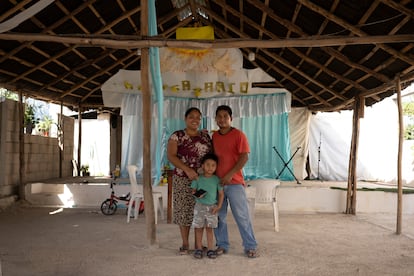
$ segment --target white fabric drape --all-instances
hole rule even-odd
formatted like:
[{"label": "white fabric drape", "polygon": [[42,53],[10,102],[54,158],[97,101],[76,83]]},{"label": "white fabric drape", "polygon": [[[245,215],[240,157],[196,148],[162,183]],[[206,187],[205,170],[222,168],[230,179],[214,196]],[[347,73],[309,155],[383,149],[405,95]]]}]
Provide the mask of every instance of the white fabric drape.
[{"label": "white fabric drape", "polygon": [[53,0],[41,0],[27,9],[16,15],[10,19],[0,24],[0,33],[3,33],[11,30],[16,27],[23,22],[39,12],[45,8],[53,2],[55,1]]},{"label": "white fabric drape", "polygon": [[[151,152],[152,168],[156,168],[155,159],[156,152],[160,150],[161,160],[165,160],[166,142],[169,136],[177,127],[182,128],[184,120],[184,114],[187,109],[192,106],[197,107],[202,111],[204,117],[202,128],[206,128],[210,131],[217,128],[214,119],[217,106],[225,104],[230,106],[233,110],[233,122],[236,127],[239,127],[239,120],[244,118],[255,117],[262,117],[278,115],[286,113],[290,110],[290,97],[285,93],[274,93],[276,94],[239,97],[229,97],[202,99],[197,99],[175,98],[169,97],[164,98],[164,118],[167,118],[165,127],[163,125],[163,133],[159,134],[156,126],[158,125],[157,107],[154,103],[153,110],[153,122],[151,132],[153,137],[159,137],[156,135],[162,135],[162,141],[161,145],[157,145],[155,138],[151,139]],[[139,173],[142,169],[142,124],[141,120],[142,108],[141,94],[125,94],[122,101],[121,114],[123,118],[122,151],[121,174],[126,175],[126,166],[132,164],[137,165]],[[158,178],[155,171],[153,173],[154,179]]]},{"label": "white fabric drape", "polygon": [[164,116],[169,118],[182,119],[184,115],[183,110],[193,106],[199,108],[206,117],[213,118],[215,117],[215,111],[218,105],[227,105],[231,107],[233,111],[233,118],[253,117],[262,116],[267,116],[290,112],[290,93],[276,93],[276,94],[235,97],[221,97],[205,99],[190,99],[165,97],[165,111]]}]

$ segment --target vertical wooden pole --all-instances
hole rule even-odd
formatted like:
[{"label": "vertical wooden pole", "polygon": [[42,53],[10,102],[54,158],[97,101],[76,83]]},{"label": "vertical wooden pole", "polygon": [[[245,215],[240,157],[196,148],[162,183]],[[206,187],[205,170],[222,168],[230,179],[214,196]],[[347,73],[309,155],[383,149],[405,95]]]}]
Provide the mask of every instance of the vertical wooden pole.
[{"label": "vertical wooden pole", "polygon": [[[151,90],[149,82],[149,48],[141,48],[141,75],[142,97],[142,101],[143,141],[143,175],[144,193],[147,228],[147,235],[151,246],[157,243],[156,239],[155,216],[152,192],[151,169],[151,109],[152,105],[151,100]],[[145,0],[141,2],[141,37],[147,37],[149,32],[148,27],[148,2]]]},{"label": "vertical wooden pole", "polygon": [[60,108],[60,112],[58,124],[58,133],[59,153],[59,177],[62,178],[62,174],[63,168],[62,170],[63,156],[63,147],[64,143],[63,138],[63,101],[61,101]]},{"label": "vertical wooden pole", "polygon": [[81,161],[81,156],[82,138],[82,112],[80,104],[78,107],[78,143],[77,160],[78,160],[77,164],[77,168],[78,176],[80,176],[80,170],[82,159]]},{"label": "vertical wooden pole", "polygon": [[19,168],[20,166],[19,173],[19,199],[21,200],[25,200],[25,173],[26,169],[25,156],[24,143],[25,145],[24,124],[24,111],[23,96],[21,92],[19,92]]},{"label": "vertical wooden pole", "polygon": [[356,169],[357,167],[357,158],[359,139],[360,118],[363,117],[365,103],[364,98],[356,97],[355,102],[353,117],[353,122],[352,135],[349,160],[348,177],[347,202],[345,214],[356,214],[356,203],[357,181]]},{"label": "vertical wooden pole", "polygon": [[403,135],[404,131],[403,120],[403,116],[401,98],[401,88],[400,79],[398,76],[396,83],[397,89],[397,103],[398,107],[399,125],[399,142],[398,149],[397,172],[398,195],[397,208],[397,215],[396,230],[396,234],[401,234],[402,224],[402,202],[403,198],[402,187],[402,164],[403,142]]}]

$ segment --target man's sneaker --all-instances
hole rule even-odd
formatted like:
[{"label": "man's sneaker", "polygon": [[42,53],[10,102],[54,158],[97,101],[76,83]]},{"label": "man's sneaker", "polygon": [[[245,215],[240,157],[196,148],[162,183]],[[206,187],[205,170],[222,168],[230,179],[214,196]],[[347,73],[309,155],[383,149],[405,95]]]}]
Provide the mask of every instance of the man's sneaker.
[{"label": "man's sneaker", "polygon": [[220,247],[219,247],[215,250],[217,255],[220,255],[225,254],[229,251],[227,249]]}]

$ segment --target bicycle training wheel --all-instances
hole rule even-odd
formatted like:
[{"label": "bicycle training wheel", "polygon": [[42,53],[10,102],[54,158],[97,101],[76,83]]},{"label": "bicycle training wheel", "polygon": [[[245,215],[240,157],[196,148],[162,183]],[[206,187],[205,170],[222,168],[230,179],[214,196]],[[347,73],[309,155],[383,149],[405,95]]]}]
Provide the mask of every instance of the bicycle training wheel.
[{"label": "bicycle training wheel", "polygon": [[112,215],[116,212],[117,208],[117,205],[115,201],[112,201],[112,204],[110,199],[106,199],[101,205],[101,212],[105,215]]}]

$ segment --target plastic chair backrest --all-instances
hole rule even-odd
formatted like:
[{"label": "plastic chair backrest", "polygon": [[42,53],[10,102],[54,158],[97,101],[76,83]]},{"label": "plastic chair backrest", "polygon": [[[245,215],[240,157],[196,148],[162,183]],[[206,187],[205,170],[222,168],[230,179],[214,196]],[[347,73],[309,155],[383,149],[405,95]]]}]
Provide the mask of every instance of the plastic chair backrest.
[{"label": "plastic chair backrest", "polygon": [[278,184],[279,183],[273,180],[256,180],[253,186],[255,187],[256,191],[256,195],[255,197],[256,203],[271,203],[275,197],[275,188]]},{"label": "plastic chair backrest", "polygon": [[128,165],[127,168],[129,176],[131,188],[131,194],[140,193],[142,193],[142,185],[138,185],[136,177],[136,173],[138,169],[139,168],[135,165]]}]

